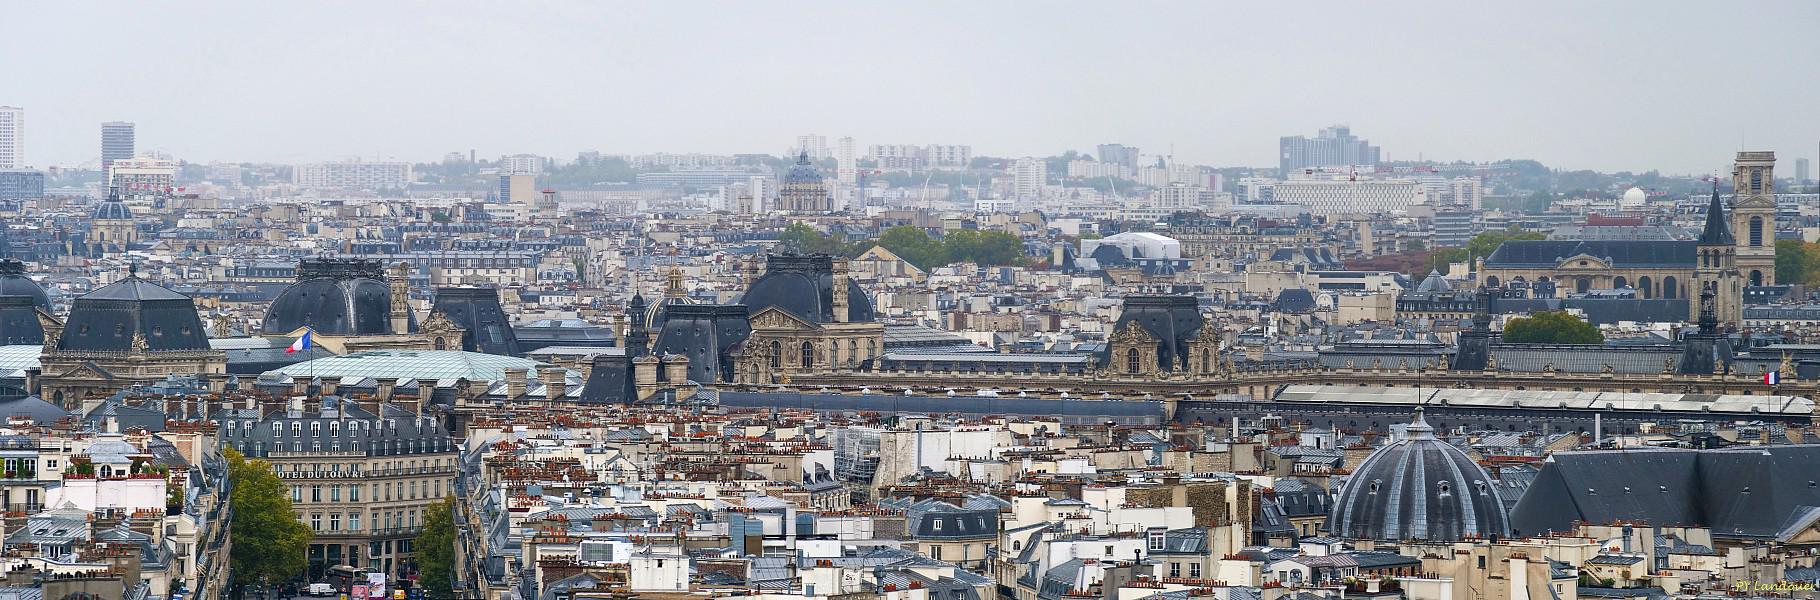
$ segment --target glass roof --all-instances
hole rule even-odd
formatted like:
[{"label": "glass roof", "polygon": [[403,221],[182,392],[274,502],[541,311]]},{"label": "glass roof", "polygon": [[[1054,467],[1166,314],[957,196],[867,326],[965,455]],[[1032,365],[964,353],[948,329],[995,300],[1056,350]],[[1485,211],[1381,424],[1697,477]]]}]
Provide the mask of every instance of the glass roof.
[{"label": "glass roof", "polygon": [[[536,382],[539,367],[554,368],[529,359],[461,351],[408,350],[361,351],[341,356],[327,357],[289,365],[271,372],[294,377],[340,378],[348,383],[364,378],[380,378],[437,379],[439,388],[449,386],[463,378],[473,381],[489,381],[503,380],[507,368],[526,368],[530,382]],[[579,373],[567,372],[569,378],[579,379]]]},{"label": "glass roof", "polygon": [[0,346],[0,376],[9,377],[24,377],[26,369],[40,366],[39,359],[43,346],[36,344],[29,345],[12,345]]}]

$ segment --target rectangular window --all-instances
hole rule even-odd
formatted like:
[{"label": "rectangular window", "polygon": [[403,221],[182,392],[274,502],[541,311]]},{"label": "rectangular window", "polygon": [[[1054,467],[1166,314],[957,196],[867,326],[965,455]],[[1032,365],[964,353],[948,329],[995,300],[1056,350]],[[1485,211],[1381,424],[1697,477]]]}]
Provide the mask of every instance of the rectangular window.
[{"label": "rectangular window", "polygon": [[1181,577],[1181,564],[1176,562],[1171,562],[1169,568],[1169,577]]},{"label": "rectangular window", "polygon": [[1201,563],[1189,563],[1189,577],[1198,578],[1201,576]]},{"label": "rectangular window", "polygon": [[297,503],[302,501],[302,487],[299,485],[292,485],[292,502]]},{"label": "rectangular window", "polygon": [[321,525],[322,515],[319,513],[312,513],[310,525],[312,530],[317,531],[321,531]]},{"label": "rectangular window", "polygon": [[329,531],[340,531],[341,517],[340,513],[329,513]]},{"label": "rectangular window", "polygon": [[360,490],[363,486],[357,484],[349,487],[349,502],[360,502]]},{"label": "rectangular window", "polygon": [[354,513],[350,513],[348,517],[348,529],[351,531],[359,531],[361,527],[360,526],[361,517],[360,513],[356,512]]},{"label": "rectangular window", "polygon": [[337,502],[341,501],[341,485],[330,486],[330,502]]},{"label": "rectangular window", "polygon": [[318,484],[319,485],[312,485],[311,488],[310,501],[314,503],[322,501],[322,486]]}]

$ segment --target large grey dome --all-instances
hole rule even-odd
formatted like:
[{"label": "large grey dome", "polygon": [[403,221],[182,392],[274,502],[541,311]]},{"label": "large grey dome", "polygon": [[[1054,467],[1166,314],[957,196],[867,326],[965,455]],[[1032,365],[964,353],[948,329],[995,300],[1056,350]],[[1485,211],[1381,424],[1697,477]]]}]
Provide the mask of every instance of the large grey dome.
[{"label": "large grey dome", "polygon": [[1420,540],[1442,542],[1509,534],[1510,518],[1493,479],[1463,451],[1437,438],[1418,410],[1415,420],[1408,428],[1406,437],[1375,451],[1347,478],[1329,517],[1328,530],[1333,535],[1349,538],[1391,541]]},{"label": "large grey dome", "polygon": [[[317,258],[300,261],[296,281],[281,292],[268,309],[262,329],[269,334],[286,334],[305,326],[322,335],[382,335],[407,333],[393,331],[390,322],[391,298],[389,285],[378,261]],[[415,314],[409,316],[408,329],[416,330]]]},{"label": "large grey dome", "polygon": [[[836,322],[833,303],[833,258],[826,255],[796,256],[792,255],[772,255],[767,260],[765,274],[750,286],[743,297],[743,303],[754,316],[769,308],[776,307],[810,323],[827,323]],[[870,322],[876,319],[871,300],[857,282],[849,278],[847,282],[847,322]]]}]

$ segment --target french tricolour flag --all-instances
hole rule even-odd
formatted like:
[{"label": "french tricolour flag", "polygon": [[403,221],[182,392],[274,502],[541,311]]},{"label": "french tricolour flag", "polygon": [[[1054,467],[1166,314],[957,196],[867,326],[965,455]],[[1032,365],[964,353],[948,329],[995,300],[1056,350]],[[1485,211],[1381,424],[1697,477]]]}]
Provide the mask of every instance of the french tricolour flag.
[{"label": "french tricolour flag", "polygon": [[306,329],[302,335],[287,348],[286,353],[294,353],[299,351],[306,350],[312,347],[312,333]]},{"label": "french tricolour flag", "polygon": [[1779,385],[1779,372],[1773,370],[1765,373],[1762,378],[1765,385]]}]

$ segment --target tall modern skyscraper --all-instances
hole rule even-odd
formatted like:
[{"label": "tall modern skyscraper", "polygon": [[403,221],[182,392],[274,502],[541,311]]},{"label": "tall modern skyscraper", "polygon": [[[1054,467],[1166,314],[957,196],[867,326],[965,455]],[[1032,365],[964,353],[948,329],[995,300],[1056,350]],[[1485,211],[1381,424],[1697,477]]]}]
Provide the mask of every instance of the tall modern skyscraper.
[{"label": "tall modern skyscraper", "polygon": [[1810,161],[1806,158],[1797,158],[1795,161],[1795,182],[1799,185],[1804,185],[1808,183],[1810,179]]},{"label": "tall modern skyscraper", "polygon": [[102,165],[104,170],[117,160],[132,159],[135,154],[135,124],[130,122],[111,121],[102,123],[101,128],[101,155]]},{"label": "tall modern skyscraper", "polygon": [[1012,169],[1013,181],[1013,196],[1019,200],[1032,200],[1039,199],[1046,181],[1046,163],[1042,158],[1026,157],[1016,161]]},{"label": "tall modern skyscraper", "polygon": [[846,185],[857,185],[857,151],[854,138],[846,136],[839,138],[836,152],[837,166],[837,182]]},{"label": "tall modern skyscraper", "polygon": [[23,168],[25,164],[24,151],[24,108],[9,106],[0,106],[0,169],[12,169]]},{"label": "tall modern skyscraper", "polygon": [[1319,167],[1342,167],[1360,165],[1376,165],[1380,160],[1380,148],[1372,145],[1366,140],[1353,136],[1347,126],[1337,125],[1321,130],[1315,139],[1302,136],[1289,136],[1280,138],[1280,175],[1286,176],[1301,169]]}]

